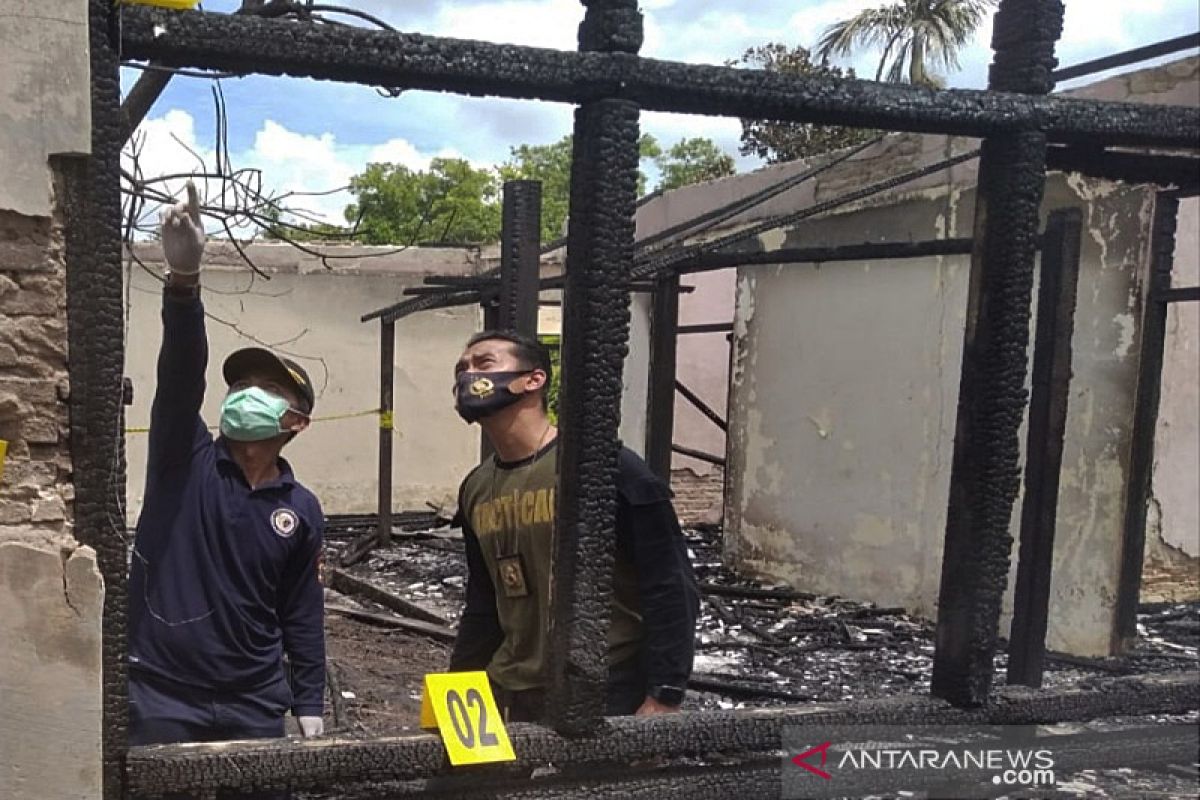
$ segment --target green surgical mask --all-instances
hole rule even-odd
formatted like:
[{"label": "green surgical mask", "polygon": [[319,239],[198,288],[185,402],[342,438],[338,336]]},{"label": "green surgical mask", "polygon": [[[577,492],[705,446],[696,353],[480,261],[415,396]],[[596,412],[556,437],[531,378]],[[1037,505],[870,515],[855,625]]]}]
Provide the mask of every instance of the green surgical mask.
[{"label": "green surgical mask", "polygon": [[287,400],[255,386],[229,393],[221,405],[220,432],[229,439],[236,441],[260,441],[273,438],[285,432],[279,424],[287,410],[292,410]]}]

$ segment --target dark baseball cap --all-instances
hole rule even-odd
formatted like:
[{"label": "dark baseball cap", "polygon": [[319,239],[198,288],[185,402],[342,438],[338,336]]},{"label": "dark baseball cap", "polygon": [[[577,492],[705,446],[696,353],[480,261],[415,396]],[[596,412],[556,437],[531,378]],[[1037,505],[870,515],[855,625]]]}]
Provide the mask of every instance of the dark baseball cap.
[{"label": "dark baseball cap", "polygon": [[304,403],[304,411],[311,414],[316,400],[311,380],[307,372],[295,361],[277,355],[266,349],[257,347],[251,347],[238,350],[228,356],[223,365],[223,375],[227,385],[232,385],[249,373],[257,373],[274,376],[285,384],[293,387]]}]

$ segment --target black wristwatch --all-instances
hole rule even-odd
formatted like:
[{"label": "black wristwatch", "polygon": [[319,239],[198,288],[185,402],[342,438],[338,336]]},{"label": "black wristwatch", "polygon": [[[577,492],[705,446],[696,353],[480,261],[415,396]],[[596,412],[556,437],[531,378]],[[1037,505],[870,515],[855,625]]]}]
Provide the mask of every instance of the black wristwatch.
[{"label": "black wristwatch", "polygon": [[651,697],[657,701],[668,706],[677,707],[681,705],[683,701],[685,693],[685,689],[671,685],[662,684],[651,686],[647,693]]}]

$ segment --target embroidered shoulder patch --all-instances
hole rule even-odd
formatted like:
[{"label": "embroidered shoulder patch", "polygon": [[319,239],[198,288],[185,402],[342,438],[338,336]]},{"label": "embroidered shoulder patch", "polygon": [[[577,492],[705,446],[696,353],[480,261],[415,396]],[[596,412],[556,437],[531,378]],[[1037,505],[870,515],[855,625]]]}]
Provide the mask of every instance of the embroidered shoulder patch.
[{"label": "embroidered shoulder patch", "polygon": [[270,519],[271,525],[275,533],[281,537],[288,538],[294,534],[299,526],[299,520],[296,512],[289,508],[280,508],[272,512]]}]

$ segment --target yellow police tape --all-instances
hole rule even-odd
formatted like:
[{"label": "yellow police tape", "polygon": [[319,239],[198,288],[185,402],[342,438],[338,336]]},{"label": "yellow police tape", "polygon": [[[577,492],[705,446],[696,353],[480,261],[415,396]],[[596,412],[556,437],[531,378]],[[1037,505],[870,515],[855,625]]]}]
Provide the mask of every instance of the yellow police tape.
[{"label": "yellow police tape", "polygon": [[170,9],[181,10],[191,9],[198,4],[199,0],[117,0],[117,4],[157,6]]},{"label": "yellow police tape", "polygon": [[[380,416],[380,428],[393,429],[393,416],[391,412],[382,412],[379,408],[327,416],[313,417],[311,421],[315,423],[341,420],[371,416]],[[127,427],[125,430],[126,434],[144,434],[149,432],[149,427]],[[218,430],[218,426],[208,426],[208,430]]]},{"label": "yellow police tape", "polygon": [[0,439],[0,479],[4,478],[3,477],[6,458],[7,446],[8,444],[6,440]]}]

